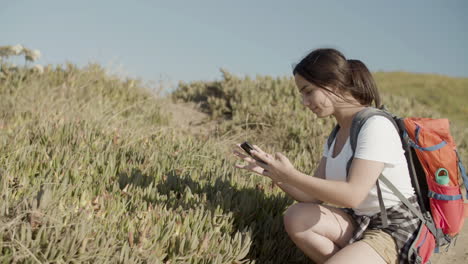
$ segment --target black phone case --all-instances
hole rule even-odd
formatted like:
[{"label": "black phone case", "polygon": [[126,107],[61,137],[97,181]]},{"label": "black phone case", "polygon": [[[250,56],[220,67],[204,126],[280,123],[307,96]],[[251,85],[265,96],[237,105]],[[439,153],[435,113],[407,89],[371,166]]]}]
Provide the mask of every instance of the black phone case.
[{"label": "black phone case", "polygon": [[247,142],[245,142],[241,144],[241,148],[245,150],[243,151],[246,151],[250,156],[256,160],[265,164],[267,164],[267,163],[260,159],[256,157],[255,157],[251,154],[251,150],[253,150],[254,149],[252,145],[246,141]]},{"label": "black phone case", "polygon": [[253,150],[253,146],[247,142],[245,142],[241,144],[241,148],[245,149],[243,150],[246,151],[250,156],[251,154],[251,150]]}]

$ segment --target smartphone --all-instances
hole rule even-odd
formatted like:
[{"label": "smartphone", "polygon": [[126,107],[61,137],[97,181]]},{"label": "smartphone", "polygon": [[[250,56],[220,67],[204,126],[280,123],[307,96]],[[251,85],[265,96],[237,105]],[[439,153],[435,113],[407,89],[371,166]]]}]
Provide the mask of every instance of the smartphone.
[{"label": "smartphone", "polygon": [[243,150],[253,158],[256,160],[265,164],[268,164],[259,158],[255,157],[251,154],[251,150],[253,150],[254,149],[252,145],[246,141],[240,145]]}]

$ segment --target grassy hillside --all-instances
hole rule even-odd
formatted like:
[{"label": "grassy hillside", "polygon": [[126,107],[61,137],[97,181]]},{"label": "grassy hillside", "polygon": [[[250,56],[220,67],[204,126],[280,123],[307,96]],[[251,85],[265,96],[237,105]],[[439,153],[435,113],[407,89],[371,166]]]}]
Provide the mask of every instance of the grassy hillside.
[{"label": "grassy hillside", "polygon": [[465,102],[468,98],[468,78],[454,78],[441,75],[427,74],[415,74],[403,72],[396,72],[388,73],[376,72],[374,76],[380,88],[383,92],[389,93],[400,96],[404,96],[414,98],[427,107],[438,111],[441,115],[449,118],[461,126],[468,127],[468,104]]},{"label": "grassy hillside", "polygon": [[[0,209],[0,263],[21,262],[160,263],[303,263],[306,259],[285,234],[282,224],[282,212],[294,202],[263,178],[233,169],[235,160],[231,154],[233,144],[246,139],[264,147],[267,151],[281,151],[292,160],[299,170],[311,173],[319,160],[323,143],[333,125],[333,119],[318,120],[303,108],[291,77],[277,78],[262,76],[241,79],[224,71],[222,81],[182,84],[171,96],[174,100],[195,102],[218,123],[210,134],[202,135],[184,134],[170,126],[170,116],[156,97],[134,80],[124,80],[108,75],[96,64],[80,69],[72,65],[62,67],[50,68],[43,74],[33,73],[23,70],[5,75],[0,81]],[[387,92],[384,99],[389,108],[402,115],[447,116],[455,118],[458,111],[446,107],[459,107],[453,104],[434,107],[434,111],[423,104],[422,98],[401,97],[395,92]],[[468,152],[466,127],[454,126],[453,132],[465,161]],[[407,83],[390,74],[377,73],[379,82],[386,92],[392,83]],[[421,81],[424,75],[409,75]],[[416,89],[433,89],[407,84]],[[395,85],[394,91],[405,89]],[[450,79],[455,83],[464,81]]]}]

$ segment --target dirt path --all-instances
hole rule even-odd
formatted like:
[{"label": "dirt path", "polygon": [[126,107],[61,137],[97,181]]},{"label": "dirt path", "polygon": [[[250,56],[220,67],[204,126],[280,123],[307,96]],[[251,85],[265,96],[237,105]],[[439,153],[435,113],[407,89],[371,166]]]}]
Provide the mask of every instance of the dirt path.
[{"label": "dirt path", "polygon": [[171,114],[170,126],[177,128],[184,132],[199,135],[207,135],[214,129],[215,125],[215,121],[210,120],[210,118],[208,114],[198,111],[195,103],[174,103],[169,99],[163,99],[161,103],[162,112],[169,113]]}]

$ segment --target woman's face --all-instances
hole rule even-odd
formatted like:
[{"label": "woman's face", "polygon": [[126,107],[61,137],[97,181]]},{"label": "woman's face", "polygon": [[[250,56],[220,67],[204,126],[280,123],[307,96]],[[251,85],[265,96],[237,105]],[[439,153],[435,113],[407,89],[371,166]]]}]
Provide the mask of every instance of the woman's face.
[{"label": "woman's face", "polygon": [[334,109],[335,96],[331,93],[311,83],[304,78],[298,74],[294,74],[296,86],[297,86],[302,97],[303,105],[308,108],[313,112],[319,117],[325,117],[329,116],[334,113],[335,107]]}]

